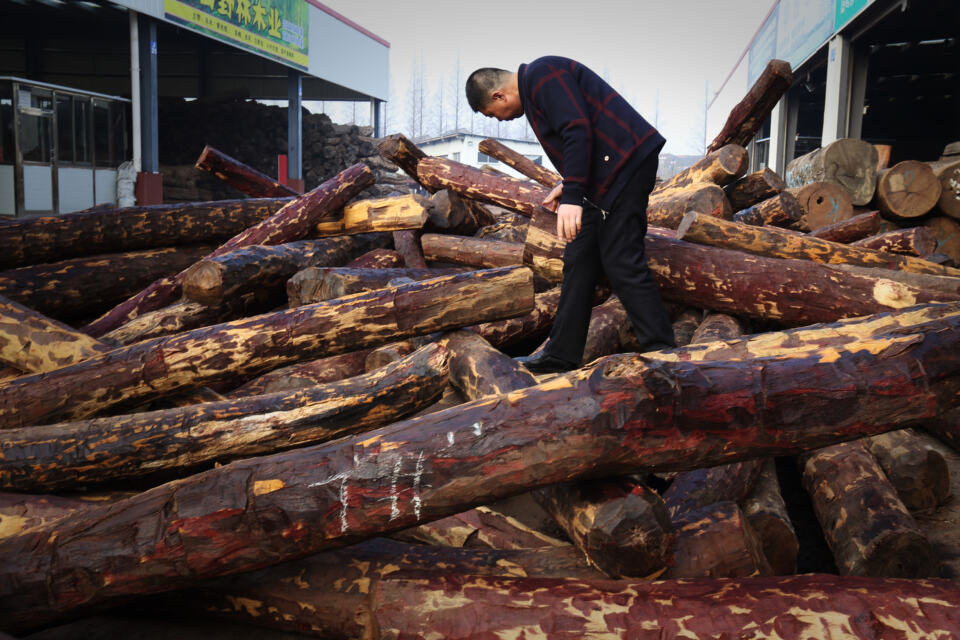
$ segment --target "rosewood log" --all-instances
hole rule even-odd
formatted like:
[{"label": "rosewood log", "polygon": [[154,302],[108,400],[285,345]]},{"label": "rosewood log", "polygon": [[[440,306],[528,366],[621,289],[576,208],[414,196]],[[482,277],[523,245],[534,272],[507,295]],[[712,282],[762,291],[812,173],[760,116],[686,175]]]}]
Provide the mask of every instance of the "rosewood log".
[{"label": "rosewood log", "polygon": [[771,197],[786,189],[786,183],[779,174],[768,168],[764,168],[758,171],[748,174],[725,186],[724,191],[734,211],[745,209]]},{"label": "rosewood log", "polygon": [[681,240],[742,251],[753,254],[779,258],[807,260],[830,264],[846,264],[953,277],[960,276],[960,270],[935,264],[917,257],[889,253],[861,246],[839,244],[802,234],[784,234],[768,228],[739,224],[696,213],[686,214],[677,232],[677,238]]},{"label": "rosewood log", "polygon": [[425,345],[435,341],[436,333],[428,336],[420,336],[390,343],[370,349],[364,360],[364,370],[369,372],[385,366],[404,357]]},{"label": "rosewood log", "polygon": [[750,525],[761,542],[764,555],[775,575],[788,575],[796,572],[799,542],[781,492],[774,459],[770,458],[765,460],[751,493],[739,503]]},{"label": "rosewood log", "polygon": [[380,155],[395,164],[414,180],[422,185],[432,193],[436,190],[423,182],[418,173],[417,164],[421,158],[428,157],[423,151],[402,134],[395,134],[383,137],[377,145],[377,149]]},{"label": "rosewood log", "polygon": [[938,450],[928,444],[926,440],[929,436],[919,434],[911,429],[894,431],[864,439],[867,450],[875,457],[887,478],[896,490],[897,495],[908,509],[912,511],[931,510],[941,505],[950,498],[950,472],[946,460]]},{"label": "rosewood log", "polygon": [[734,213],[733,220],[740,223],[760,226],[765,225],[783,227],[791,227],[800,223],[804,216],[804,212],[795,196],[788,191],[783,191],[748,208]]},{"label": "rosewood log", "polygon": [[454,191],[467,198],[499,206],[531,217],[535,209],[549,195],[549,189],[538,184],[505,176],[494,175],[448,159],[432,157],[425,157],[418,162],[417,171],[422,182],[434,190],[446,188]]},{"label": "rosewood log", "polygon": [[109,351],[112,347],[72,328],[13,301],[0,296],[0,361],[14,367],[23,372],[40,373],[85,360],[95,355]]},{"label": "rosewood log", "polygon": [[288,280],[287,287],[288,300],[291,307],[314,303],[390,286],[392,282],[401,280],[416,281],[457,273],[463,273],[466,269],[415,269],[399,268],[381,269],[338,267],[311,267],[300,271]]},{"label": "rosewood log", "polygon": [[929,164],[913,160],[906,160],[878,172],[874,204],[884,217],[897,221],[911,220],[927,213],[937,204],[941,194],[941,185]]},{"label": "rosewood log", "polygon": [[[351,198],[373,183],[373,173],[366,165],[359,163],[346,169],[308,193],[291,201],[266,220],[239,233],[212,252],[208,257],[213,257],[244,246],[260,244],[280,244],[304,238],[317,221],[332,214],[341,207]],[[174,302],[180,296],[183,271],[173,277],[158,280],[139,293],[117,306],[83,328],[86,333],[97,337],[142,314]]]},{"label": "rosewood log", "polygon": [[478,143],[478,150],[487,155],[498,159],[522,174],[551,189],[562,181],[561,176],[517,152],[495,139],[487,138]]},{"label": "rosewood log", "polygon": [[212,174],[244,194],[254,197],[271,197],[300,196],[300,193],[249,166],[206,144],[195,164],[195,168]]},{"label": "rosewood log", "polygon": [[[672,325],[676,342],[678,347],[684,347],[691,343],[693,336],[703,317],[703,310],[689,308],[684,310],[673,320]],[[639,343],[637,343],[636,347],[640,347]],[[620,341],[624,342],[623,337]]]},{"label": "rosewood log", "polygon": [[182,279],[182,287],[185,298],[211,306],[218,306],[239,295],[256,291],[271,290],[285,291],[284,283],[299,271],[311,267],[332,267],[342,265],[376,247],[381,247],[391,241],[390,235],[381,233],[370,233],[350,236],[298,241],[274,245],[254,245],[242,247],[223,254],[198,261],[184,271]]},{"label": "rosewood log", "polygon": [[31,527],[41,525],[73,512],[90,506],[91,502],[75,498],[68,498],[50,495],[37,495],[10,493],[0,493],[0,538],[18,535]]},{"label": "rosewood log", "polygon": [[426,205],[413,195],[404,195],[377,199],[356,201],[344,207],[341,215],[322,220],[316,224],[310,235],[324,237],[374,232],[413,230],[422,228],[428,217]]},{"label": "rosewood log", "polygon": [[0,256],[0,268],[6,269],[92,255],[125,252],[186,244],[200,244],[227,239],[275,214],[280,208],[290,202],[290,198],[215,201],[107,209],[84,213],[80,212],[48,217],[35,217],[4,221],[0,225],[0,245],[6,249]]},{"label": "rosewood log", "polygon": [[382,248],[372,250],[356,258],[345,265],[352,268],[401,268],[405,266],[403,256],[395,250]]},{"label": "rosewood log", "polygon": [[723,127],[707,148],[707,152],[711,152],[729,144],[738,144],[745,147],[751,141],[773,109],[792,84],[793,76],[789,63],[782,60],[772,59],[741,101],[732,109]]},{"label": "rosewood log", "polygon": [[488,341],[474,332],[461,330],[447,333],[440,341],[450,350],[450,382],[470,401],[489,395],[507,393],[536,384],[537,378],[523,366],[491,345]]},{"label": "rosewood log", "polygon": [[706,182],[722,187],[736,180],[744,175],[748,166],[748,155],[746,149],[738,144],[729,144],[707,154],[703,158],[674,176],[657,185],[653,191],[653,195],[675,189],[688,187],[694,184]]},{"label": "rosewood log", "polygon": [[874,235],[880,232],[881,219],[878,210],[859,214],[842,221],[816,228],[809,232],[809,236],[846,244]]},{"label": "rosewood log", "polygon": [[690,339],[690,344],[696,344],[710,342],[736,340],[746,332],[746,324],[738,318],[727,314],[714,312],[707,314],[697,327]]},{"label": "rosewood log", "polygon": [[933,231],[937,242],[935,253],[939,253],[944,254],[950,258],[955,265],[960,265],[960,221],[947,216],[933,216],[923,221],[922,225]]},{"label": "rosewood log", "polygon": [[[484,506],[395,533],[393,537],[401,540],[450,547],[481,548],[504,550],[537,549],[555,549],[563,556],[569,549],[571,545],[526,526],[515,519]],[[604,575],[598,572],[598,576]]]},{"label": "rosewood log", "polygon": [[955,219],[960,219],[960,160],[955,158],[930,163],[931,168],[940,183],[941,189],[941,194],[937,204],[937,209],[945,215]]},{"label": "rosewood log", "polygon": [[428,266],[422,252],[419,238],[420,234],[414,231],[395,231],[392,233],[395,249],[402,256],[405,266],[411,268],[427,268]]},{"label": "rosewood log", "polygon": [[[616,296],[611,295],[606,301],[592,308],[582,359],[582,363],[589,363],[603,356],[615,354],[621,351],[621,335],[625,332],[633,332],[633,325],[624,307]],[[639,341],[634,334],[633,341]]]},{"label": "rosewood log", "polygon": [[183,389],[195,388],[228,376],[252,375],[306,359],[352,351],[398,339],[526,313],[533,307],[532,273],[526,268],[488,270],[437,278],[418,283],[382,289],[335,302],[323,302],[137,343],[50,373],[24,376],[0,384],[0,423],[2,428],[81,418],[128,401],[141,402]]},{"label": "rosewood log", "polygon": [[744,514],[735,502],[728,501],[713,503],[692,511],[685,511],[673,519],[676,536],[674,562],[663,575],[667,578],[691,578],[704,577],[719,578],[746,577],[758,575],[772,575],[772,571],[764,555],[761,542],[753,531]]},{"label": "rosewood log", "polygon": [[805,213],[797,228],[807,231],[815,230],[821,227],[836,224],[847,220],[854,216],[854,209],[848,193],[843,186],[830,182],[818,181],[795,188],[788,188],[786,191],[794,195]]},{"label": "rosewood log", "polygon": [[443,189],[431,195],[429,199],[425,199],[424,203],[428,216],[426,227],[428,231],[436,231],[461,235],[471,235],[477,232],[479,225],[471,209],[469,202],[458,194],[447,189]]},{"label": "rosewood log", "polygon": [[361,375],[365,371],[364,362],[370,350],[364,349],[279,368],[259,376],[223,395],[227,398],[236,399],[281,391],[290,391]]},{"label": "rosewood log", "polygon": [[28,266],[0,272],[0,293],[38,312],[66,321],[88,317],[98,314],[135,294],[157,279],[178,273],[209,253],[211,248],[202,244],[182,246],[77,258],[56,262]]},{"label": "rosewood log", "polygon": [[560,295],[560,288],[556,287],[547,291],[535,294],[533,310],[523,316],[480,324],[470,328],[493,345],[502,349],[541,335],[550,329],[555,316]]},{"label": "rosewood log", "polygon": [[673,229],[677,228],[686,213],[695,212],[726,219],[732,218],[733,211],[722,189],[717,185],[710,183],[695,183],[685,187],[668,190],[651,195],[648,202],[647,217],[650,225]]},{"label": "rosewood log", "polygon": [[285,391],[171,409],[5,431],[0,450],[0,489],[23,492],[60,492],[103,483],[140,478],[154,473],[181,474],[220,462],[266,454],[325,441],[382,426],[424,408],[440,397],[449,375],[446,348],[430,344],[407,357],[373,372],[296,391]]},{"label": "rosewood log", "polygon": [[[673,470],[732,462],[752,457],[790,454],[901,427],[904,423],[936,418],[960,403],[960,363],[953,355],[960,346],[960,320],[934,322],[913,332],[854,344],[850,350],[830,349],[794,357],[736,363],[658,362],[635,356],[615,356],[534,387],[485,399],[326,444],[222,466],[0,541],[0,555],[11,560],[0,566],[0,609],[8,629],[15,630],[126,595],[179,589],[203,579],[254,569],[387,531],[402,529],[536,487],[591,474],[618,474]],[[530,464],[532,451],[544,463]]]},{"label": "rosewood log", "polygon": [[932,547],[873,457],[862,442],[851,442],[830,446],[804,455],[801,459],[804,487],[810,495],[816,513],[839,570],[845,575],[860,575],[913,578],[929,577],[935,575],[938,563]]},{"label": "rosewood log", "polygon": [[937,241],[933,231],[926,227],[919,226],[887,232],[862,239],[849,243],[853,246],[859,246],[886,252],[921,257],[925,257],[935,251],[937,245]]},{"label": "rosewood log", "polygon": [[790,161],[786,168],[785,179],[789,187],[800,187],[809,183],[821,181],[833,182],[846,190],[853,205],[866,205],[873,199],[877,181],[877,150],[869,143],[859,139],[849,138],[842,138]]},{"label": "rosewood log", "polygon": [[425,260],[432,262],[450,263],[480,268],[488,268],[523,264],[523,244],[514,242],[440,234],[424,234],[421,238],[421,245]]}]

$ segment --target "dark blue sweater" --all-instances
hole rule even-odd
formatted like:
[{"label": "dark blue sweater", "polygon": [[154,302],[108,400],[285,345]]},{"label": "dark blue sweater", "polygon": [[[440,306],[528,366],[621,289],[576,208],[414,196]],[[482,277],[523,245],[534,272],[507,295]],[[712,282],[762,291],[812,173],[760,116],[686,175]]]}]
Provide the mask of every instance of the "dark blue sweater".
[{"label": "dark blue sweater", "polygon": [[589,68],[573,60],[557,56],[546,56],[520,66],[518,72],[518,88],[525,115],[547,155],[563,177],[561,204],[584,204],[584,198],[603,209],[609,209],[623,187],[650,153],[660,148],[665,140],[625,99]]}]

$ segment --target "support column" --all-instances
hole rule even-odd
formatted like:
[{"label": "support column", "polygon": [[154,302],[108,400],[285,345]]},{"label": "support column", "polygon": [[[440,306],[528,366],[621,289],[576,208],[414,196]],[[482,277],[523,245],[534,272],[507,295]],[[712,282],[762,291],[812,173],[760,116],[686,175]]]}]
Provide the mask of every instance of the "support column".
[{"label": "support column", "polygon": [[288,69],[288,166],[287,170],[288,186],[301,192],[305,191],[305,183],[302,172],[302,79],[300,71],[293,69]]},{"label": "support column", "polygon": [[381,100],[375,98],[371,98],[371,125],[373,129],[373,137],[378,138],[383,136],[381,116]]},{"label": "support column", "polygon": [[138,174],[135,192],[138,205],[159,204],[163,202],[162,183],[162,176],[159,172],[158,139],[158,50],[156,20],[141,13],[138,17],[139,43],[139,75],[141,170]]},{"label": "support column", "polygon": [[785,137],[784,133],[786,121],[786,96],[784,96],[771,111],[770,118],[770,135],[767,166],[780,175],[784,175],[785,164],[784,161],[784,149]]},{"label": "support column", "polygon": [[861,49],[855,48],[853,52],[848,129],[848,137],[857,138],[862,137],[862,127],[864,111],[869,58]]},{"label": "support column", "polygon": [[852,48],[848,39],[841,34],[837,34],[828,43],[828,59],[821,147],[841,138],[848,137],[848,119],[850,99],[850,88],[852,61]]}]

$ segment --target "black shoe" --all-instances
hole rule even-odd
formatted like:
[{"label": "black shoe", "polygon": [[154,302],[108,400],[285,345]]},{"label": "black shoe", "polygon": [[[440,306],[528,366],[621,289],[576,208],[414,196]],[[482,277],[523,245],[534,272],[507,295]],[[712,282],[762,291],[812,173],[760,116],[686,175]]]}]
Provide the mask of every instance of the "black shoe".
[{"label": "black shoe", "polygon": [[532,373],[552,373],[569,371],[578,368],[578,365],[545,353],[541,352],[534,355],[514,358],[514,359],[528,368]]}]

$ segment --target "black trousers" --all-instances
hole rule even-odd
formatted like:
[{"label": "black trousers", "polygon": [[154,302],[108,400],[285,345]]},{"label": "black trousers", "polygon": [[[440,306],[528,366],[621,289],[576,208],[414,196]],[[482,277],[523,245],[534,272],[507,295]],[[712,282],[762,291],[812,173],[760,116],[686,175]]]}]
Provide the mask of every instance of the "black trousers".
[{"label": "black trousers", "polygon": [[544,352],[568,362],[580,364],[586,340],[595,288],[602,273],[606,273],[612,287],[630,317],[635,332],[644,350],[676,346],[671,323],[646,260],[644,242],[647,226],[646,211],[649,195],[654,186],[658,164],[658,153],[651,153],[605,215],[598,208],[585,206],[582,214],[581,229],[575,239],[566,245],[563,260],[563,281],[557,314]]}]

